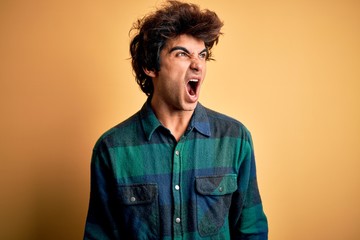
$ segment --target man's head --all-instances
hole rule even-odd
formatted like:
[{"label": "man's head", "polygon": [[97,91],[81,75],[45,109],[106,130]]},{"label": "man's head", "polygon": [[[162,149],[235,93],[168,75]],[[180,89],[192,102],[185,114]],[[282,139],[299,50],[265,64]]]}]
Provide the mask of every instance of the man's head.
[{"label": "man's head", "polygon": [[216,44],[221,33],[220,31],[223,24],[214,12],[207,10],[202,10],[196,5],[188,3],[184,3],[177,1],[168,1],[164,6],[153,13],[137,21],[131,29],[137,31],[130,44],[130,51],[132,59],[132,66],[135,73],[137,82],[145,94],[149,96],[153,95],[154,87],[151,77],[145,72],[149,70],[155,73],[160,72],[161,64],[160,53],[169,40],[175,39],[181,35],[187,35],[204,42],[205,47],[207,50],[206,60],[211,59],[211,50],[214,44]]}]

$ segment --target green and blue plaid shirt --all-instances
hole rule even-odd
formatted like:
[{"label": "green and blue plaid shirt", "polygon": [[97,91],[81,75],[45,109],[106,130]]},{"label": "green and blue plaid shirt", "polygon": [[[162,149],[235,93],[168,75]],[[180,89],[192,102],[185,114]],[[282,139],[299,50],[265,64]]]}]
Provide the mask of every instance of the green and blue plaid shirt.
[{"label": "green and blue plaid shirt", "polygon": [[208,109],[198,103],[187,130],[178,143],[167,128],[162,126],[152,110],[149,99],[140,111],[127,120],[108,131],[99,139],[94,148],[91,166],[91,182],[90,201],[85,230],[84,239],[222,239],[240,239],[263,240],[267,239],[268,231],[267,221],[262,205],[257,183],[255,161],[252,142],[249,131],[238,121]]}]

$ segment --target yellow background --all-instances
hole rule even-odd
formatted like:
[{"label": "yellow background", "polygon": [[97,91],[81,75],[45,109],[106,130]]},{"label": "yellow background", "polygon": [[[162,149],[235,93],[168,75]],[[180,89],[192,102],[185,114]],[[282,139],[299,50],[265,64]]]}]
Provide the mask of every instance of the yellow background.
[{"label": "yellow background", "polygon": [[[195,0],[203,7],[216,11],[225,24],[223,29],[224,35],[214,50],[216,61],[208,64],[208,75],[200,97],[204,105],[241,120],[252,131],[256,152],[259,183],[270,229],[270,240],[355,240],[360,238],[360,0],[240,0]],[[71,0],[1,0],[0,5],[0,96],[1,100],[0,171],[0,239],[62,239],[81,239],[88,205],[90,157],[94,143],[104,131],[125,119],[138,110],[146,99],[137,86],[131,71],[128,49],[129,41],[128,31],[135,20],[153,9],[161,1]]]}]

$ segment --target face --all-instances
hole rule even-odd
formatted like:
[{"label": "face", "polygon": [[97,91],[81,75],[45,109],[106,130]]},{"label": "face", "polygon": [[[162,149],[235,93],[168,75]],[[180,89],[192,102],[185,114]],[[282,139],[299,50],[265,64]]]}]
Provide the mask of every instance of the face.
[{"label": "face", "polygon": [[156,72],[148,71],[148,75],[153,78],[154,90],[152,101],[153,106],[161,106],[166,108],[171,111],[193,111],[195,108],[199,98],[200,89],[205,77],[206,71],[206,62],[208,55],[208,51],[203,41],[188,35],[181,35],[176,38],[168,40],[166,44],[160,53],[160,71]]}]

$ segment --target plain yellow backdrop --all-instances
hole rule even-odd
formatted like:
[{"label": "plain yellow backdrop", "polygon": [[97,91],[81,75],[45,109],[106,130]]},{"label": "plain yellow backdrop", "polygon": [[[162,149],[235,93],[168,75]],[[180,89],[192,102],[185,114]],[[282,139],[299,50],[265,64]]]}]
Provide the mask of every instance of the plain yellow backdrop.
[{"label": "plain yellow backdrop", "polygon": [[[232,0],[195,0],[202,7],[216,11],[225,24],[219,45],[214,48],[215,61],[209,63],[206,81],[201,94],[201,102],[206,106],[229,115],[243,122],[252,132],[256,153],[259,185],[269,223],[271,240],[355,240],[360,239],[360,58],[360,2],[356,0]],[[20,0],[4,1],[0,1],[0,104],[1,108],[0,141],[0,239],[12,240],[65,239],[81,239],[88,205],[90,177],[89,171],[92,148],[100,134],[130,116],[141,107],[146,98],[136,85],[130,66],[128,46],[130,41],[128,33],[134,21],[150,11],[162,1],[70,0]]]}]

